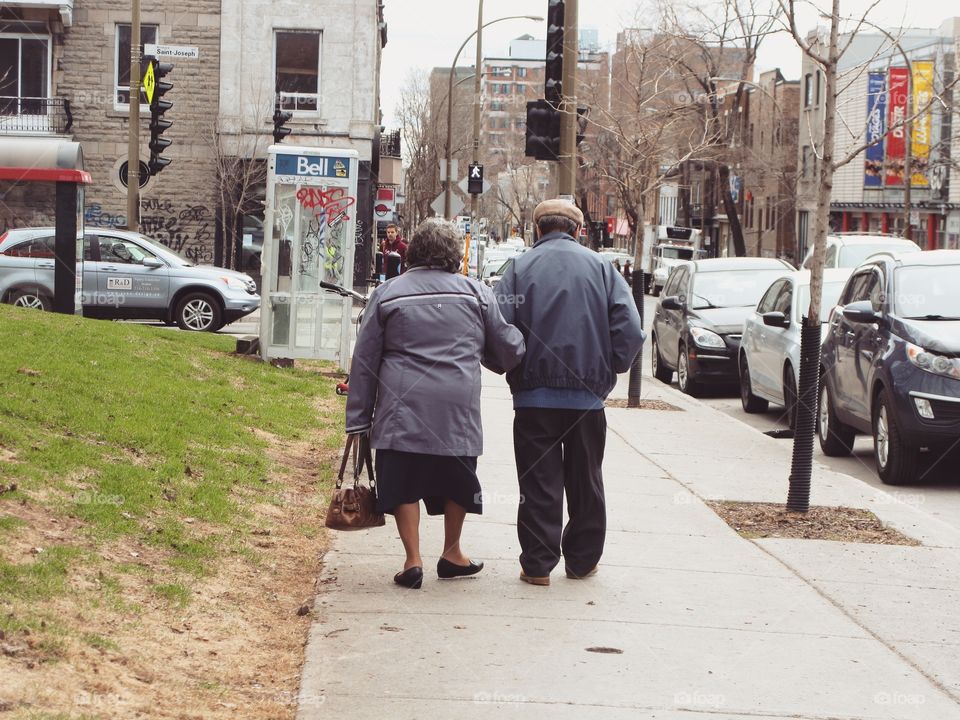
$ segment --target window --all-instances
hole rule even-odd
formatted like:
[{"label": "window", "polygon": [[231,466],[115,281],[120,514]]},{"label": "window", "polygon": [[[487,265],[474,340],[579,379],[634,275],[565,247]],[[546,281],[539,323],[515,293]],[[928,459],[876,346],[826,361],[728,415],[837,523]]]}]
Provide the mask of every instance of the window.
[{"label": "window", "polygon": [[[117,24],[116,29],[115,84],[115,96],[117,105],[129,105],[129,100],[131,45],[131,28],[129,24]],[[141,44],[154,44],[158,42],[158,26],[143,24],[141,28]],[[141,105],[147,105],[145,93],[141,89],[140,100]],[[141,73],[146,69],[141,59]]]},{"label": "window", "polygon": [[775,282],[768,290],[760,302],[757,308],[757,312],[761,314],[773,311],[778,297],[786,284],[790,284],[788,280],[783,279]]},{"label": "window", "polygon": [[814,105],[819,106],[821,99],[821,72],[818,70],[816,73],[815,84],[815,88]]},{"label": "window", "polygon": [[792,285],[788,282],[786,282],[781,293],[779,293],[774,304],[773,311],[780,312],[784,314],[789,319],[791,315],[792,299]]},{"label": "window", "polygon": [[812,105],[813,97],[813,79],[812,74],[809,73],[804,75],[804,107],[809,107]]},{"label": "window", "polygon": [[521,78],[523,78],[527,77],[527,68],[523,67],[519,67],[518,69],[517,67],[517,76]]},{"label": "window", "polygon": [[101,261],[108,263],[131,264],[140,264],[146,258],[155,258],[153,255],[131,241],[113,237],[99,236],[99,246]]},{"label": "window", "polygon": [[810,179],[814,173],[812,148],[809,146],[803,146],[802,150],[801,167],[801,177],[804,179]]},{"label": "window", "polygon": [[496,112],[503,111],[504,107],[504,104],[500,102],[491,102],[490,107],[490,112]]},{"label": "window", "polygon": [[[49,93],[50,77],[48,57],[50,45],[49,38],[32,34],[0,37],[0,115],[17,115],[26,114],[35,115],[46,114],[44,103],[38,99],[47,97]],[[21,24],[12,24],[11,30],[21,29]],[[8,29],[0,26],[0,31]]]},{"label": "window", "polygon": [[320,53],[321,35],[320,31],[307,31],[277,30],[275,40],[276,91],[280,97],[281,108],[285,110],[308,112],[317,112],[319,108],[319,95]]},{"label": "window", "polygon": [[29,258],[38,259],[52,259],[55,257],[54,250],[54,238],[49,236],[24,241],[9,248],[4,254],[11,257]]}]

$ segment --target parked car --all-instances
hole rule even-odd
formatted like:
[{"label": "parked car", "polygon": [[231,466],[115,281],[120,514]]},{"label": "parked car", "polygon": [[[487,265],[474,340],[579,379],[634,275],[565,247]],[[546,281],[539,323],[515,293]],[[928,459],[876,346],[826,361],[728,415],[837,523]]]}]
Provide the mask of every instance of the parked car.
[{"label": "parked car", "polygon": [[481,281],[489,287],[495,287],[501,278],[513,256],[504,259],[502,258],[486,262],[481,277]]},{"label": "parked car", "polygon": [[[920,247],[914,242],[900,237],[888,235],[846,234],[842,235],[829,235],[826,243],[825,268],[856,268],[869,257],[878,253],[899,254],[922,251]],[[802,265],[802,269],[810,269],[812,263],[813,249],[811,246]]]},{"label": "parked car", "polygon": [[[163,245],[140,234],[126,231],[97,229],[84,235],[82,303],[84,316],[114,319],[155,319],[193,331],[213,331],[256,310],[261,302],[254,281],[242,273],[212,266],[198,266]],[[51,310],[54,293],[54,228],[26,228],[7,231],[0,238],[0,300],[20,306]]]},{"label": "parked car", "polygon": [[744,320],[754,309],[764,292],[774,280],[794,271],[793,267],[781,260],[764,258],[722,258],[693,261],[674,268],[665,285],[663,296],[658,303],[652,326],[652,371],[657,379],[669,383],[676,370],[681,391],[693,395],[697,394],[704,383],[736,383],[739,377],[737,363]]},{"label": "parked car", "polygon": [[833,311],[821,352],[821,384],[818,415],[818,436],[823,453],[834,456],[851,454],[856,433],[872,434],[878,475],[885,484],[906,484],[920,477],[922,448],[935,449],[955,444],[960,437],[960,250],[938,250],[898,256],[877,256],[858,268],[846,283],[838,308]]},{"label": "parked car", "polygon": [[[754,311],[746,320],[740,347],[739,362],[741,400],[745,413],[765,412],[770,402],[784,406],[790,427],[794,428],[800,361],[800,329],[810,303],[810,271],[802,270],[777,280],[768,289]],[[837,303],[846,281],[854,270],[846,268],[825,270],[822,294],[821,323],[825,335],[830,312]]]},{"label": "parked car", "polygon": [[598,254],[604,259],[612,263],[619,262],[621,270],[627,262],[633,263],[634,258],[633,255],[621,250],[601,250]]}]

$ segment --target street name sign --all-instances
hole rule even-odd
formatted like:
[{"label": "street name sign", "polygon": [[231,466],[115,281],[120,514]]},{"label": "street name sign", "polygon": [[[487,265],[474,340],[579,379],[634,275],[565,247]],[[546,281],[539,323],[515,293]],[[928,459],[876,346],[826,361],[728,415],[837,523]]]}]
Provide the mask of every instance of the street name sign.
[{"label": "street name sign", "polygon": [[144,44],[144,55],[159,58],[186,59],[199,59],[199,49],[195,47],[179,46],[156,44]]}]

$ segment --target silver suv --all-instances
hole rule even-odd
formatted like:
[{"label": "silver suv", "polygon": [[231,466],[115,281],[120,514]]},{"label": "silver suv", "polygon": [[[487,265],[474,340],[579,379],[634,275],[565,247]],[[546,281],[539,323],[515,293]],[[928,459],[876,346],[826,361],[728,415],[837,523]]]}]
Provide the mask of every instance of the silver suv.
[{"label": "silver suv", "polygon": [[[82,300],[84,316],[115,319],[155,319],[193,331],[214,331],[258,309],[260,302],[255,282],[248,275],[212,266],[198,266],[159,243],[137,233],[125,231],[96,229],[84,235]],[[0,237],[0,301],[24,307],[51,310],[54,291],[54,228],[24,228],[9,230]]]}]

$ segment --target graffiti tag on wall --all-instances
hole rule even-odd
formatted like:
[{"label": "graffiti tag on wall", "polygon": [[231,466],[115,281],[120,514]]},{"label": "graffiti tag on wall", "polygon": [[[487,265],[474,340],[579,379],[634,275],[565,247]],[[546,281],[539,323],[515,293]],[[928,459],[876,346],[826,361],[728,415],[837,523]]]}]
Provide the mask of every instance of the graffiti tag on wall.
[{"label": "graffiti tag on wall", "polygon": [[[211,228],[213,216],[208,207],[201,205],[179,207],[168,200],[150,198],[141,200],[140,232],[159,242],[197,264],[213,263],[213,234]],[[91,204],[85,209],[84,222],[88,227],[118,229],[127,227],[127,217],[123,214],[112,214],[105,212],[100,204]]]}]

